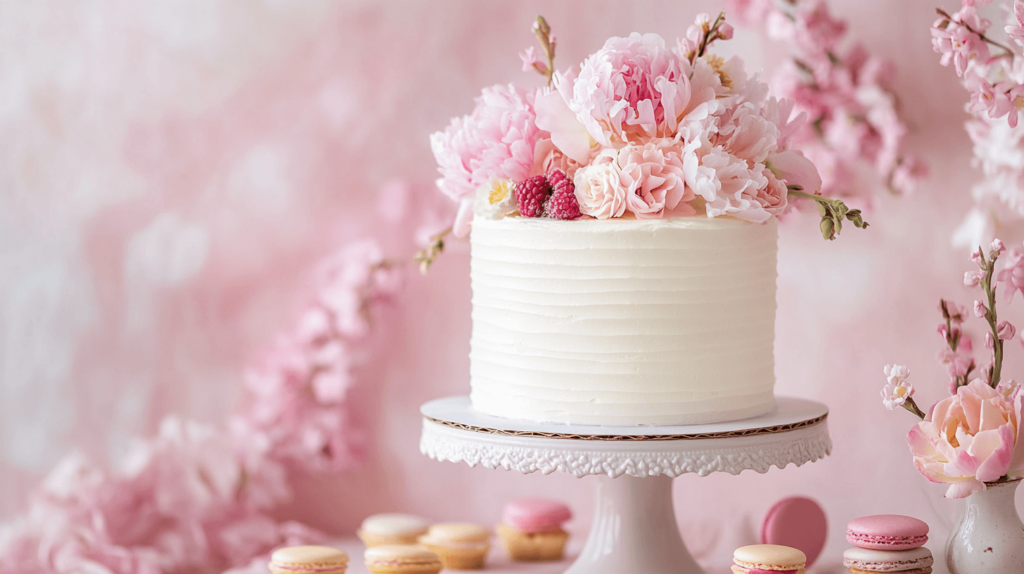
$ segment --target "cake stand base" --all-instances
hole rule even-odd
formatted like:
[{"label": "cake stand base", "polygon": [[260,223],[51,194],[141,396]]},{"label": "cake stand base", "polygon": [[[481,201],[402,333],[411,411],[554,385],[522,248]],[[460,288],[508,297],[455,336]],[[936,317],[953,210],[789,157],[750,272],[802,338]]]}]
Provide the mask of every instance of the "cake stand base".
[{"label": "cake stand base", "polygon": [[776,410],[764,416],[738,421],[695,426],[610,427],[549,424],[496,418],[474,411],[467,396],[436,400],[421,407],[424,418],[420,446],[422,453],[434,459],[533,473],[564,472],[578,477],[596,475],[597,505],[589,536],[581,554],[565,574],[705,574],[688,551],[679,533],[672,498],[672,479],[689,472],[701,476],[717,472],[736,474],[748,469],[763,473],[773,466],[779,468],[816,461],[832,450],[827,428],[827,407],[820,403],[796,398],[779,398]]},{"label": "cake stand base", "polygon": [[586,545],[575,563],[567,570],[565,574],[619,574],[629,572],[649,574],[705,574],[703,570],[691,556],[680,536],[672,500],[672,478],[667,476],[641,478],[623,476],[613,479],[605,475],[597,477],[597,500],[595,513]]}]

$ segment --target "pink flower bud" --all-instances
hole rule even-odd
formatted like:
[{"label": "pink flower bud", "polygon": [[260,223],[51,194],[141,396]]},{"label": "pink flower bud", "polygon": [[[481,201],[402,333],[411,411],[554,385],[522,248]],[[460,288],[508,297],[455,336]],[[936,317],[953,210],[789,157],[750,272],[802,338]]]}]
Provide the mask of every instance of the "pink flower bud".
[{"label": "pink flower bud", "polygon": [[997,255],[1001,254],[1005,247],[1002,241],[997,238],[993,240],[990,248],[993,253]]},{"label": "pink flower bud", "polygon": [[945,323],[940,323],[939,325],[938,323],[937,331],[940,336],[944,339],[946,339],[948,334],[947,327]]},{"label": "pink flower bud", "polygon": [[979,300],[974,300],[974,313],[976,317],[981,318],[985,318],[988,310],[984,304]]},{"label": "pink flower bud", "polygon": [[724,40],[729,40],[733,38],[734,33],[734,29],[730,24],[726,23],[722,23],[719,27],[718,31],[720,36]]},{"label": "pink flower bud", "polygon": [[1015,328],[1010,322],[1006,321],[1001,321],[997,327],[997,332],[1000,340],[1007,340],[1011,339],[1015,336],[1016,332]]},{"label": "pink flower bud", "polygon": [[995,345],[994,343],[994,339],[991,332],[986,332],[985,337],[986,335],[985,345],[986,349],[993,350]]},{"label": "pink flower bud", "polygon": [[981,277],[980,276],[980,272],[973,272],[969,271],[965,273],[964,278],[964,282],[965,286],[970,287],[974,287],[979,285]]},{"label": "pink flower bud", "polygon": [[979,249],[979,251],[973,252],[970,257],[970,261],[974,263],[979,266],[983,265],[982,264],[982,256]]}]

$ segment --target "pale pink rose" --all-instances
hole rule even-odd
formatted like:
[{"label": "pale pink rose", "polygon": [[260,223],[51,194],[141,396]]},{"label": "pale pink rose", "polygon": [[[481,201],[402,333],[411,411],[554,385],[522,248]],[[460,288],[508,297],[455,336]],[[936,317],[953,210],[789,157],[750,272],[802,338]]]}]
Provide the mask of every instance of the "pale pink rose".
[{"label": "pale pink rose", "polygon": [[455,201],[472,198],[478,188],[496,177],[518,181],[529,176],[534,163],[536,143],[545,135],[537,128],[534,104],[536,94],[511,85],[485,88],[476,100],[476,106],[470,115],[454,119],[445,130],[431,135],[431,147],[439,166],[441,177],[436,183],[442,191]]},{"label": "pale pink rose", "polygon": [[627,188],[622,179],[622,175],[617,162],[617,150],[607,148],[597,155],[591,164],[576,171],[574,178],[575,194],[582,214],[599,219],[607,219],[622,216],[627,206]]},{"label": "pale pink rose", "polygon": [[663,217],[669,213],[680,215],[692,215],[697,212],[688,204],[695,197],[693,192],[685,186],[683,162],[681,155],[682,147],[668,139],[658,139],[642,145],[627,145],[618,151],[617,161],[620,171],[620,180],[627,189],[627,208],[639,219],[650,219]]},{"label": "pale pink rose", "polygon": [[957,394],[936,404],[927,418],[918,424],[908,433],[907,440],[917,468],[930,481],[950,484],[946,498],[963,498],[986,488],[986,482],[996,481],[1005,476],[1015,478],[1024,475],[1024,447],[1022,416],[1022,397],[1018,392],[1011,401],[981,380],[977,379],[957,389]]},{"label": "pale pink rose", "polygon": [[535,166],[533,172],[536,174],[546,174],[557,169],[562,170],[571,180],[579,168],[590,163],[592,156],[597,154],[598,150],[594,149],[586,158],[585,162],[580,162],[565,154],[556,146],[549,137],[538,142],[536,150]]},{"label": "pale pink rose", "polygon": [[607,147],[650,137],[673,135],[690,101],[689,64],[667,47],[663,39],[656,34],[641,34],[635,33],[625,38],[613,37],[606,41],[603,47],[584,61],[576,78],[562,77],[558,87],[567,104],[595,141]]}]

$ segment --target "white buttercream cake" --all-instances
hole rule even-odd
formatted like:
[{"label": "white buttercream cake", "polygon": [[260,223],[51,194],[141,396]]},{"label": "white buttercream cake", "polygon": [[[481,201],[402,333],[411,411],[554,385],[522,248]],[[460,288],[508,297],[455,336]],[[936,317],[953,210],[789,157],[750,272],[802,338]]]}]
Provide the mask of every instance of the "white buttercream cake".
[{"label": "white buttercream cake", "polygon": [[774,328],[776,308],[777,225],[774,217],[762,225],[730,218],[683,217],[653,220],[623,219],[562,221],[545,218],[512,217],[500,219],[475,218],[471,235],[471,276],[473,295],[471,354],[471,400],[477,411],[501,417],[546,422],[610,425],[676,425],[720,422],[762,415],[774,408]]}]

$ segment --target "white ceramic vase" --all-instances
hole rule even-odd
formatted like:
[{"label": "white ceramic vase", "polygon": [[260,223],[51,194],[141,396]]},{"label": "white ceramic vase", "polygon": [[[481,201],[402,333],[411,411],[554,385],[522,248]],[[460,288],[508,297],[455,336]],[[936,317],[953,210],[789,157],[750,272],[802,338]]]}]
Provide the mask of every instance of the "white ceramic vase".
[{"label": "white ceramic vase", "polygon": [[1005,482],[988,483],[987,488],[968,497],[962,516],[947,539],[945,552],[947,565],[950,574],[1021,574],[1024,570],[1024,527],[1016,510],[1014,496],[1021,479]]}]

